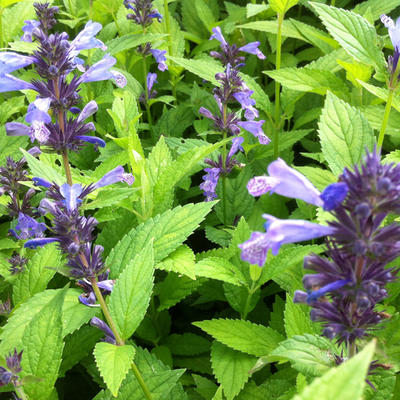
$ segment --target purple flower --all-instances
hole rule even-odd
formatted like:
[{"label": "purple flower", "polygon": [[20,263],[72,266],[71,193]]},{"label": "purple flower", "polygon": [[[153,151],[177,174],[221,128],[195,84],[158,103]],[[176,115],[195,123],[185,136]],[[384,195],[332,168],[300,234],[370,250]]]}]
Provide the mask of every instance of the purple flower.
[{"label": "purple flower", "polygon": [[348,191],[348,187],[346,183],[342,182],[338,182],[327,186],[321,194],[320,197],[323,201],[323,207],[325,211],[330,211],[335,209],[343,202],[347,195]]},{"label": "purple flower", "polygon": [[11,75],[7,74],[3,75],[0,75],[0,93],[11,91],[17,91],[29,89],[35,90],[34,86],[30,83],[17,78]]},{"label": "purple flower", "polygon": [[105,147],[106,144],[104,140],[95,136],[79,135],[75,138],[92,144],[93,144],[98,147]]},{"label": "purple flower", "polygon": [[78,54],[80,51],[95,48],[99,48],[104,51],[107,50],[107,46],[101,41],[95,38],[96,34],[102,29],[102,25],[96,22],[88,21],[83,29],[75,38],[70,44],[70,48],[72,52]]},{"label": "purple flower", "polygon": [[162,16],[157,9],[153,9],[153,0],[124,0],[124,6],[128,9],[134,12],[127,15],[127,19],[131,19],[137,24],[142,25],[143,28],[151,24],[155,18],[161,23]]},{"label": "purple flower", "polygon": [[121,182],[123,181],[127,183],[128,185],[132,185],[134,182],[134,178],[132,174],[126,173],[125,172],[122,166],[118,166],[103,176],[99,181],[94,184],[94,188],[97,189],[101,187],[113,184],[117,182]]},{"label": "purple flower", "polygon": [[29,105],[25,119],[26,122],[31,123],[35,121],[46,123],[51,122],[51,118],[48,113],[52,100],[53,99],[49,98],[38,98]]},{"label": "purple flower", "polygon": [[204,194],[206,197],[206,201],[211,201],[217,197],[216,193],[216,189],[221,171],[221,169],[219,168],[205,168],[206,175],[203,176],[203,180],[204,182],[200,185],[200,189],[203,190]]},{"label": "purple flower", "polygon": [[24,33],[22,37],[21,36],[21,41],[30,42],[32,42],[32,37],[33,31],[34,29],[39,27],[40,26],[40,22],[36,20],[24,20],[25,24],[22,28],[22,30]]},{"label": "purple flower", "polygon": [[219,41],[221,43],[221,47],[224,48],[225,48],[229,45],[228,44],[225,39],[219,26],[216,27],[212,29],[213,35],[212,34],[209,40],[215,39]]},{"label": "purple flower", "polygon": [[317,300],[321,297],[326,295],[327,293],[338,290],[351,282],[351,280],[347,279],[345,280],[338,280],[328,284],[318,289],[319,290],[312,291],[308,294],[307,299],[307,303],[310,303]]},{"label": "purple flower", "polygon": [[116,340],[114,335],[112,331],[107,324],[103,321],[96,317],[93,317],[90,322],[90,325],[96,327],[101,330],[105,333],[105,341],[112,344],[116,344]]},{"label": "purple flower", "polygon": [[26,242],[25,241],[24,247],[27,248],[36,249],[37,247],[41,247],[47,244],[60,241],[56,238],[34,238],[36,239],[31,239]]},{"label": "purple flower", "polygon": [[382,22],[388,30],[394,49],[398,51],[400,50],[400,18],[397,19],[395,24],[394,22],[390,17],[384,14],[380,16],[380,18]]},{"label": "purple flower", "polygon": [[250,98],[250,96],[255,92],[250,90],[245,90],[243,91],[237,92],[233,94],[233,97],[240,103],[243,110],[245,110],[245,117],[246,119],[251,121],[255,119],[255,118],[259,116],[258,110],[252,106],[256,104],[255,100]]},{"label": "purple flower", "polygon": [[88,118],[92,115],[96,113],[98,109],[98,107],[97,103],[93,100],[88,103],[85,106],[80,113],[77,119],[78,124],[79,123],[82,123]]},{"label": "purple flower", "polygon": [[47,228],[45,224],[37,222],[36,220],[29,216],[24,214],[25,213],[20,212],[18,218],[18,223],[15,227],[15,229],[10,229],[10,233],[18,240],[24,240],[28,239],[32,237],[39,238],[43,238],[43,233]]},{"label": "purple flower", "polygon": [[154,83],[158,83],[157,80],[157,74],[155,73],[148,73],[147,78],[146,77],[147,81],[148,95],[150,99],[151,95],[151,91],[154,84]]},{"label": "purple flower", "polygon": [[[97,300],[91,282],[85,278],[81,280],[78,280],[77,285],[83,288],[85,292],[79,296],[79,301],[83,304],[90,307],[96,307],[100,306],[96,302]],[[116,280],[108,280],[109,270],[98,276],[97,281],[98,279],[97,285],[100,289],[103,296],[110,294],[112,291]]]},{"label": "purple flower", "polygon": [[5,75],[31,64],[34,62],[34,58],[30,56],[24,56],[17,53],[11,52],[0,52],[0,76]]},{"label": "purple flower", "polygon": [[125,77],[119,72],[110,70],[111,67],[116,63],[116,59],[108,54],[106,54],[102,59],[90,67],[80,78],[81,82],[87,82],[100,81],[104,80],[113,79],[118,87],[124,87],[127,82]]},{"label": "purple flower", "polygon": [[48,188],[49,188],[53,185],[51,183],[44,179],[39,177],[33,177],[32,180],[33,181],[35,186],[42,186]]},{"label": "purple flower", "polygon": [[14,353],[10,353],[6,358],[6,364],[8,369],[4,368],[5,367],[0,367],[0,386],[3,386],[12,383],[17,386],[19,377],[18,375],[22,370],[21,366],[22,350],[19,354],[15,348]]},{"label": "purple flower", "polygon": [[247,261],[252,264],[256,264],[262,267],[265,263],[267,255],[269,249],[271,249],[273,255],[277,255],[282,244],[292,243],[296,242],[310,240],[335,233],[335,228],[320,225],[302,220],[281,220],[265,213],[263,216],[267,220],[266,227],[266,233],[258,232],[253,232],[249,240],[239,245],[242,250],[241,256],[242,260]]},{"label": "purple flower", "polygon": [[262,125],[263,125],[265,121],[263,120],[259,120],[261,121],[239,121],[237,124],[245,130],[251,133],[256,137],[258,138],[260,144],[264,144],[265,145],[270,143],[270,139],[265,135],[262,129]]},{"label": "purple flower", "polygon": [[79,204],[81,204],[82,200],[78,197],[82,194],[83,189],[81,185],[77,184],[73,184],[72,186],[67,183],[64,183],[60,188],[60,192],[62,196],[63,196],[65,200],[63,201],[64,205],[68,211],[73,211],[77,209]]},{"label": "purple flower", "polygon": [[258,47],[260,44],[259,40],[255,42],[252,42],[247,44],[247,45],[240,47],[239,50],[247,53],[255,55],[260,59],[264,60],[266,58],[264,54],[258,49]]},{"label": "purple flower", "polygon": [[166,52],[167,51],[155,49],[151,49],[150,51],[153,56],[158,64],[158,68],[161,72],[162,71],[168,70],[167,64],[164,62],[167,60],[165,56]]},{"label": "purple flower", "polygon": [[242,146],[244,139],[243,137],[234,137],[232,141],[232,145],[227,158],[230,159],[239,151],[245,152]]}]

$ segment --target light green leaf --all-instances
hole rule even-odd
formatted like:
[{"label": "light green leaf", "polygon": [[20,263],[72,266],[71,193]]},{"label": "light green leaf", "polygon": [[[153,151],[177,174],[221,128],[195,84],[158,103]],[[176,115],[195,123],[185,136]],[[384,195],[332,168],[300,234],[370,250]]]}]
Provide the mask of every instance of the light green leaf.
[{"label": "light green leaf", "polygon": [[374,20],[379,20],[380,15],[389,13],[397,7],[399,6],[398,0],[384,0],[386,1],[378,0],[368,0],[360,3],[356,5],[353,11],[363,16],[368,11],[372,16]]},{"label": "light green leaf", "polygon": [[375,348],[375,342],[372,342],[364,348],[364,349],[349,360],[338,367],[330,369],[327,373],[320,378],[316,379],[308,386],[304,390],[301,394],[295,396],[292,400],[335,400],[339,399],[344,400],[361,400],[363,397],[363,391],[367,381],[365,381]]},{"label": "light green leaf", "polygon": [[282,335],[269,327],[265,327],[245,320],[223,319],[212,319],[214,320],[194,322],[193,324],[212,336],[217,340],[225,345],[230,347],[236,350],[260,357],[269,354],[272,350],[276,348],[283,339]]},{"label": "light green leaf", "polygon": [[291,8],[297,4],[299,0],[269,0],[269,4],[271,8],[275,11],[280,14],[284,14]]},{"label": "light green leaf", "polygon": [[195,269],[196,276],[200,276],[234,284],[234,285],[241,286],[246,284],[246,279],[238,268],[226,259],[217,257],[210,257],[201,260],[196,264]]},{"label": "light green leaf", "polygon": [[66,182],[66,178],[59,173],[53,168],[49,165],[45,163],[30,155],[29,153],[22,149],[20,149],[26,159],[29,166],[31,172],[33,177],[39,177],[46,180],[50,182],[54,182],[59,185],[61,185]]},{"label": "light green leaf", "polygon": [[217,380],[221,385],[228,400],[233,400],[234,398],[240,391],[249,378],[249,372],[256,362],[256,358],[230,348],[218,342],[214,342],[212,346],[211,357],[212,369]]},{"label": "light green leaf", "polygon": [[284,314],[284,321],[286,336],[290,338],[296,335],[311,334],[317,334],[320,332],[320,328],[318,324],[313,323],[310,318],[310,308],[305,305],[301,304],[295,304],[292,297],[288,294],[286,294],[286,302]]},{"label": "light green leaf", "polygon": [[214,26],[215,22],[214,14],[210,8],[204,0],[194,0],[194,5],[196,12],[197,15],[207,30],[211,31],[212,26]]},{"label": "light green leaf", "polygon": [[383,69],[385,64],[383,55],[378,46],[378,38],[374,27],[363,17],[351,11],[341,9],[318,3],[312,3],[313,7],[316,11],[332,36],[349,54],[357,60],[365,64],[374,66],[379,69]]},{"label": "light green leaf", "polygon": [[5,8],[11,5],[19,2],[23,0],[1,0],[0,2],[0,6],[1,8]]},{"label": "light green leaf", "polygon": [[111,275],[114,280],[132,259],[135,255],[139,253],[146,243],[153,240],[154,252],[154,262],[158,263],[179,247],[187,238],[199,225],[207,214],[210,212],[214,202],[204,202],[196,204],[188,204],[183,207],[179,206],[153,218],[148,220],[132,230],[120,240],[120,241],[113,249],[107,259],[106,264],[111,267]]},{"label": "light green leaf", "polygon": [[94,355],[98,369],[108,388],[115,397],[117,397],[119,389],[123,380],[127,374],[133,360],[135,353],[134,347],[130,345],[117,346],[109,343],[100,342],[96,344],[94,351]]},{"label": "light green leaf", "polygon": [[29,398],[36,399],[48,399],[54,387],[61,361],[64,344],[62,338],[62,313],[63,299],[66,293],[66,290],[61,290],[53,297],[52,301],[48,303],[44,306],[39,314],[35,314],[27,325],[22,337],[22,347],[24,351],[21,364],[24,374],[33,375],[41,380],[34,385],[27,385],[24,389]]},{"label": "light green leaf", "polygon": [[290,89],[298,91],[316,93],[324,96],[328,90],[340,97],[346,98],[348,95],[348,90],[343,80],[338,77],[329,71],[305,68],[285,68],[275,71],[264,71],[268,76]]},{"label": "light green leaf", "polygon": [[165,141],[164,136],[160,136],[160,138],[157,143],[153,148],[146,161],[146,171],[151,185],[154,186],[157,181],[159,176],[164,169],[172,162],[172,158],[171,153]]},{"label": "light green leaf", "polygon": [[282,342],[278,347],[269,354],[268,359],[270,361],[290,361],[293,367],[300,372],[308,376],[319,376],[326,372],[328,369],[335,365],[335,361],[334,356],[336,349],[335,345],[327,339],[318,335],[305,334],[301,336],[295,336]]},{"label": "light green leaf", "polygon": [[154,258],[153,253],[152,241],[149,241],[142,251],[135,256],[126,266],[120,274],[115,284],[109,299],[109,311],[114,321],[123,340],[128,339],[134,332],[142,320],[145,314],[150,301],[153,285]]},{"label": "light green leaf", "polygon": [[[236,26],[239,28],[246,29],[250,29],[263,32],[271,33],[276,35],[278,30],[278,25],[276,21],[256,21]],[[282,37],[288,37],[306,41],[312,43],[308,39],[298,32],[297,28],[292,24],[291,20],[284,20],[282,24]]]},{"label": "light green leaf", "polygon": [[24,301],[35,294],[45,290],[48,283],[55,273],[56,272],[55,268],[60,267],[61,255],[59,250],[56,244],[50,244],[39,249],[28,262],[25,269],[18,277],[14,285],[13,292],[13,299],[14,305]]},{"label": "light green leaf", "polygon": [[184,245],[179,247],[160,263],[159,263],[154,267],[157,269],[176,272],[176,273],[185,275],[192,279],[196,279],[195,266],[195,256],[193,251],[188,246]]},{"label": "light green leaf", "polygon": [[[382,100],[386,103],[388,99],[389,93],[388,89],[382,87],[378,87],[360,80],[356,81],[360,84],[367,90]],[[394,96],[392,101],[392,105],[396,110],[400,112],[400,99],[396,96]]]},{"label": "light green leaf", "polygon": [[296,166],[295,169],[307,177],[318,190],[322,192],[327,186],[333,183],[337,183],[337,179],[331,171],[324,169],[316,167],[304,166],[300,167]]},{"label": "light green leaf", "polygon": [[330,168],[335,175],[341,174],[344,167],[352,167],[360,161],[365,152],[365,147],[372,150],[374,143],[374,133],[368,122],[361,112],[338,98],[332,94],[328,92],[319,124],[319,132],[323,154]]}]

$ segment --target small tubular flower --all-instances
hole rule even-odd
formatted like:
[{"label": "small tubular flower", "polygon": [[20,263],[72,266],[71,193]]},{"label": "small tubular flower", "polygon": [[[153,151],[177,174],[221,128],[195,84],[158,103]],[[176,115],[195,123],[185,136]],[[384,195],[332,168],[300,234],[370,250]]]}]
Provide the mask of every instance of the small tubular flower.
[{"label": "small tubular flower", "polygon": [[382,22],[388,30],[391,41],[395,50],[400,50],[400,18],[396,19],[396,23],[388,16],[384,14],[383,13],[380,17],[380,18]]},{"label": "small tubular flower", "polygon": [[105,335],[104,341],[108,343],[115,344],[116,344],[116,340],[114,335],[112,331],[107,324],[103,321],[96,317],[93,317],[90,322],[90,326],[91,325],[103,331]]},{"label": "small tubular flower", "polygon": [[134,178],[132,174],[126,173],[125,172],[122,166],[118,166],[103,176],[99,181],[94,184],[94,188],[97,189],[104,186],[110,185],[114,183],[121,182],[125,182],[131,186],[134,182]]},{"label": "small tubular flower", "polygon": [[263,60],[266,58],[264,54],[260,51],[258,47],[260,44],[259,40],[255,42],[253,42],[246,44],[246,45],[239,48],[239,50],[250,54],[256,55],[259,59]]},{"label": "small tubular flower", "polygon": [[158,68],[161,72],[162,71],[168,70],[168,67],[166,63],[164,62],[167,60],[165,56],[166,52],[165,50],[151,49],[150,52],[153,56],[158,64]]},{"label": "small tubular flower", "polygon": [[107,50],[107,46],[101,41],[95,38],[98,32],[102,29],[102,25],[100,23],[94,22],[90,20],[86,24],[84,28],[75,38],[70,44],[71,51],[77,54],[81,51],[84,50],[96,48],[99,48],[104,51]]},{"label": "small tubular flower", "polygon": [[22,37],[21,36],[21,41],[30,42],[32,42],[32,37],[34,29],[38,28],[40,26],[40,22],[36,20],[24,20],[25,24],[22,28],[22,30],[24,33]]},{"label": "small tubular flower", "polygon": [[8,74],[4,74],[6,75],[0,75],[0,93],[12,91],[17,91],[29,89],[34,89],[34,87],[31,83],[27,82],[24,81],[13,76]]},{"label": "small tubular flower", "polygon": [[335,232],[335,228],[324,226],[306,221],[302,220],[281,220],[265,213],[263,216],[267,220],[266,227],[266,233],[258,232],[253,232],[249,240],[239,245],[242,250],[241,256],[242,260],[247,261],[252,264],[256,264],[262,267],[265,263],[267,255],[269,249],[271,249],[273,255],[277,255],[282,244],[292,243],[309,240],[332,234]]},{"label": "small tubular flower", "polygon": [[270,143],[270,139],[265,135],[263,131],[262,126],[264,124],[265,120],[262,120],[258,121],[239,121],[237,124],[245,130],[251,133],[258,139],[260,144],[264,144],[265,145]]},{"label": "small tubular flower", "polygon": [[21,212],[20,211],[18,218],[18,223],[15,227],[15,229],[10,229],[10,233],[18,240],[24,240],[28,239],[32,237],[38,238],[42,238],[44,236],[43,233],[47,228],[45,224],[37,222],[35,219]]},{"label": "small tubular flower", "polygon": [[5,75],[31,64],[34,62],[34,58],[30,56],[24,56],[17,53],[11,52],[0,52],[0,76]]}]

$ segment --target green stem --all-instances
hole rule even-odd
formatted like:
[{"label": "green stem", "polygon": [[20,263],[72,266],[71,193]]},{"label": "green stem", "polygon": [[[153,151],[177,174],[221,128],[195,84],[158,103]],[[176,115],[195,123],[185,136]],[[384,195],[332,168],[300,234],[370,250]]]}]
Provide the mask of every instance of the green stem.
[{"label": "green stem", "polygon": [[71,172],[67,150],[64,150],[62,154],[63,162],[63,164],[67,180],[67,182],[71,187],[73,183]]},{"label": "green stem", "polygon": [[[280,113],[280,83],[275,80],[275,118],[274,141],[274,158],[278,158],[279,154],[279,135]],[[279,70],[281,65],[281,58],[282,36],[282,25],[284,17],[284,14],[278,13],[278,28],[276,42],[276,70]]]},{"label": "green stem", "polygon": [[133,372],[140,385],[145,396],[147,400],[152,400],[152,396],[144,381],[142,376],[139,370],[134,362],[133,361],[131,366]]},{"label": "green stem", "polygon": [[248,294],[246,300],[244,309],[242,315],[241,313],[241,318],[245,321],[249,312],[250,303],[252,296],[257,289],[257,285],[256,281],[252,281],[252,285],[250,289],[248,289]]},{"label": "green stem", "polygon": [[0,48],[3,48],[4,44],[3,33],[3,13],[4,9],[0,7]]},{"label": "green stem", "polygon": [[335,7],[335,4],[336,0],[331,0],[331,6],[334,7]]},{"label": "green stem", "polygon": [[386,105],[383,119],[381,128],[379,134],[377,145],[378,149],[382,147],[383,142],[386,129],[386,128],[388,124],[390,114],[392,102],[394,94],[394,90],[393,89],[389,89],[389,93]]},{"label": "green stem", "polygon": [[[226,178],[225,173],[223,173],[222,178],[222,190],[223,212],[223,218],[224,224],[226,227],[227,223],[227,207],[226,200],[227,202],[226,195]],[[223,169],[225,172],[226,166],[227,150],[226,143],[224,143],[222,150],[222,163]],[[226,125],[227,115],[227,106],[228,105],[224,104],[223,109],[223,116],[224,126]],[[223,140],[225,140],[227,136],[226,128],[225,130],[224,128],[223,135]]]},{"label": "green stem", "polygon": [[22,386],[15,386],[15,392],[21,400],[28,400],[28,398],[24,391]]},{"label": "green stem", "polygon": [[112,17],[116,26],[118,34],[120,35],[118,36],[122,36],[121,34],[120,27],[118,23],[117,19],[114,14],[115,13],[111,13],[112,15]]},{"label": "green stem", "polygon": [[[97,284],[96,278],[92,278],[91,281],[92,287],[94,291],[103,313],[111,330],[112,330],[116,339],[117,345],[121,346],[125,344],[124,340],[120,336],[117,328],[113,320],[100,290]],[[135,376],[138,381],[147,400],[152,400],[151,394],[139,370],[134,362],[132,360],[132,369]]]}]

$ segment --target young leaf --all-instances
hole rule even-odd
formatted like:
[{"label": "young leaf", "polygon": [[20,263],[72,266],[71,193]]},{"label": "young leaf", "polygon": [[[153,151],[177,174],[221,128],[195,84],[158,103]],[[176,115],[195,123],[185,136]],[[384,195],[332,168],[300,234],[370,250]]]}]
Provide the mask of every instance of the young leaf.
[{"label": "young leaf", "polygon": [[385,64],[382,53],[378,46],[378,38],[374,27],[363,17],[350,11],[329,6],[324,4],[316,3],[311,3],[329,32],[352,57],[365,64],[374,66],[383,69]]},{"label": "young leaf", "polygon": [[268,357],[269,361],[290,361],[293,367],[300,372],[308,376],[320,376],[324,373],[331,367],[335,365],[333,354],[335,354],[336,348],[332,342],[323,337],[315,335],[306,334],[301,336],[295,336],[282,342],[277,348],[270,353]]},{"label": "young leaf", "polygon": [[320,378],[314,380],[300,395],[296,395],[292,400],[317,400],[321,399],[328,400],[334,400],[338,399],[345,400],[361,400],[363,397],[363,391],[366,384],[366,379],[368,371],[375,349],[375,342],[370,342],[362,351],[338,367],[332,369],[327,372]]},{"label": "young leaf", "polygon": [[204,202],[196,204],[188,204],[183,207],[179,206],[153,218],[148,220],[132,230],[120,240],[120,241],[113,249],[107,259],[106,264],[110,266],[112,279],[118,278],[118,276],[135,255],[139,253],[146,243],[153,240],[154,252],[154,262],[158,263],[181,245],[187,238],[199,225],[207,214],[210,212],[214,202]]},{"label": "young leaf", "polygon": [[58,371],[61,363],[62,353],[64,346],[62,332],[62,314],[63,300],[67,290],[62,290],[57,292],[53,299],[42,308],[41,312],[33,317],[27,326],[22,337],[22,347],[24,350],[21,364],[24,374],[33,375],[41,380],[33,385],[28,385],[24,388],[29,398],[36,399],[47,399],[54,389],[54,385],[58,375]]},{"label": "young leaf", "polygon": [[291,8],[296,5],[299,1],[300,0],[269,0],[269,4],[272,9],[276,12],[280,14],[284,14]]},{"label": "young leaf", "polygon": [[214,342],[212,346],[211,355],[212,369],[217,380],[221,385],[228,400],[233,400],[234,398],[240,391],[249,378],[249,372],[256,362],[256,358],[230,348],[218,342]]},{"label": "young leaf", "polygon": [[134,332],[139,325],[145,314],[150,301],[153,285],[154,260],[152,243],[150,240],[140,253],[133,259],[128,264],[119,276],[114,287],[109,299],[109,311],[117,327],[122,339],[128,339]]},{"label": "young leaf", "polygon": [[129,345],[118,346],[108,343],[100,342],[96,344],[94,351],[94,355],[98,369],[108,388],[116,398],[122,382],[129,370],[135,354],[135,350],[133,346]]},{"label": "young leaf", "polygon": [[24,301],[30,297],[46,289],[48,283],[55,273],[55,268],[60,267],[61,255],[56,245],[52,244],[38,249],[32,258],[28,262],[25,270],[18,277],[13,289],[13,299],[14,305]]},{"label": "young leaf", "polygon": [[276,348],[283,339],[282,335],[270,328],[255,324],[249,321],[228,319],[212,319],[214,320],[194,322],[193,324],[212,336],[217,340],[225,345],[242,352],[259,357],[269,354],[272,350]]},{"label": "young leaf", "polygon": [[372,150],[374,143],[374,133],[368,122],[361,112],[338,98],[332,94],[328,92],[319,124],[319,132],[323,154],[330,168],[335,175],[341,174],[344,167],[351,167],[360,161],[365,151],[366,147]]},{"label": "young leaf", "polygon": [[179,247],[172,253],[160,263],[159,263],[154,267],[157,269],[176,272],[176,273],[185,275],[192,279],[196,279],[195,268],[195,256],[192,250],[186,245],[183,245]]}]

